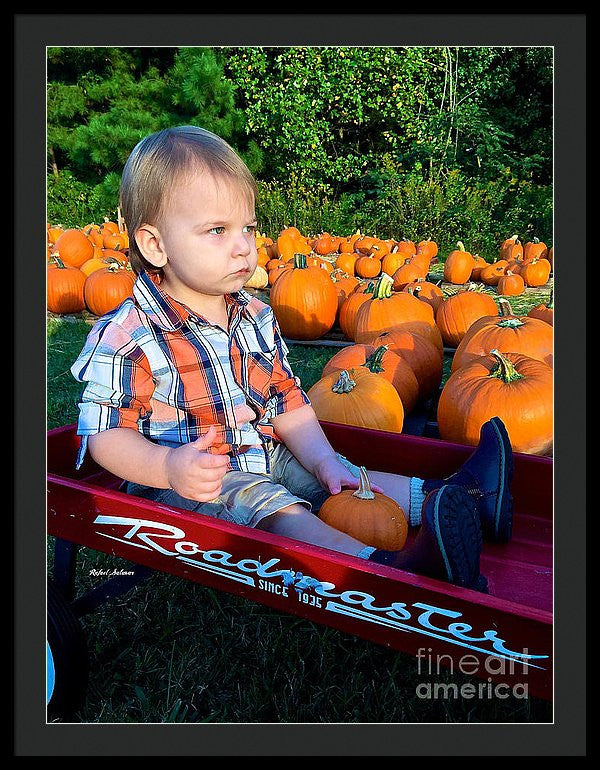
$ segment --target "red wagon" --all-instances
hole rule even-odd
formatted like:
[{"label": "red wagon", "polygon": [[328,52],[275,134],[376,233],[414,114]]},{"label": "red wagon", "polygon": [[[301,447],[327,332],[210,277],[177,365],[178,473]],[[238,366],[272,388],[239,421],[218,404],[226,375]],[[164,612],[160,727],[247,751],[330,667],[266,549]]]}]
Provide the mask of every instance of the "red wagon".
[{"label": "red wagon", "polygon": [[[48,533],[56,537],[54,582],[59,584],[60,601],[66,597],[75,616],[88,612],[117,590],[128,588],[127,579],[118,577],[77,600],[71,594],[75,554],[79,545],[124,558],[138,565],[136,576],[159,570],[244,597],[416,656],[423,661],[423,670],[433,661],[479,677],[482,687],[526,685],[529,695],[552,699],[553,645],[552,605],[553,591],[553,460],[516,453],[513,488],[515,515],[512,540],[506,544],[484,543],[482,570],[489,582],[489,594],[463,589],[439,581],[386,567],[279,536],[222,522],[119,492],[120,480],[97,466],[88,456],[79,471],[74,470],[79,441],[74,424],[48,432]],[[447,476],[458,468],[473,448],[434,439],[321,423],[332,445],[355,463],[377,470],[429,477]],[[468,661],[468,671],[461,666]]]}]

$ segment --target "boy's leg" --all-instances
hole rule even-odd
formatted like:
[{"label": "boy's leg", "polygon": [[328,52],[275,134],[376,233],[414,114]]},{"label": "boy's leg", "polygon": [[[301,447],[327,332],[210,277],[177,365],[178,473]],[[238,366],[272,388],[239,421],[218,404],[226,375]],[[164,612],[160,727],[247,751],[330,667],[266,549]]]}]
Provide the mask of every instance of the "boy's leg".
[{"label": "boy's leg", "polygon": [[480,573],[481,532],[478,513],[474,502],[467,492],[456,486],[446,486],[429,494],[425,502],[422,525],[415,540],[401,551],[386,551],[373,548],[327,525],[302,505],[291,505],[263,518],[255,527],[260,529],[354,556],[359,556],[373,562],[447,581],[457,585],[482,591],[487,589],[487,581]]},{"label": "boy's leg", "polygon": [[[312,512],[302,505],[296,504],[287,507],[262,519],[257,523],[256,528],[312,544],[317,545],[350,555],[357,556],[366,549],[365,544],[346,534],[328,525]],[[375,550],[370,548],[369,552]]]},{"label": "boy's leg", "polygon": [[512,448],[505,427],[499,418],[495,417],[482,425],[479,445],[458,471],[446,479],[431,479],[409,478],[389,473],[369,471],[369,479],[383,489],[385,493],[397,501],[404,510],[412,526],[420,525],[422,504],[428,493],[448,484],[461,486],[471,495],[477,504],[484,536],[488,540],[504,542],[510,539],[512,524],[512,498],[510,489],[513,473]]}]

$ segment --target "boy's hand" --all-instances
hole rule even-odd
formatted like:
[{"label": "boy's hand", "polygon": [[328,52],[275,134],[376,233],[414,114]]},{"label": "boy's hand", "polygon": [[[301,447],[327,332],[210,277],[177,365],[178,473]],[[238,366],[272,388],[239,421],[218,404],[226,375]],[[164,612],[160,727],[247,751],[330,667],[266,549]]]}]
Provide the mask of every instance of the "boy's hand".
[{"label": "boy's hand", "polygon": [[[359,481],[334,454],[323,459],[314,467],[313,472],[323,488],[333,494],[338,494],[342,488],[358,489],[359,485]],[[372,491],[377,492],[384,491],[376,485],[371,484]]]},{"label": "boy's hand", "polygon": [[214,425],[209,428],[207,432],[197,440],[169,450],[165,460],[166,475],[171,488],[183,497],[201,502],[208,502],[214,500],[221,491],[223,477],[229,469],[229,456],[210,453],[206,450],[216,441],[216,429]]}]

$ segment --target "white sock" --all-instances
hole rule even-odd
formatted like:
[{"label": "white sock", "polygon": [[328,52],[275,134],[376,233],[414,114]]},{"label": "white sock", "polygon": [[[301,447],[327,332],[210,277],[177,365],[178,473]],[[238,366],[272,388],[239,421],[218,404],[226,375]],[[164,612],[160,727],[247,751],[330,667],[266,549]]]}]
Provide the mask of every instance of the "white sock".
[{"label": "white sock", "polygon": [[411,526],[419,526],[421,523],[421,513],[422,505],[426,495],[423,491],[423,479],[416,477],[411,477],[410,482],[409,524]]},{"label": "white sock", "polygon": [[375,547],[365,546],[356,554],[360,558],[368,559],[371,555],[376,549]]}]

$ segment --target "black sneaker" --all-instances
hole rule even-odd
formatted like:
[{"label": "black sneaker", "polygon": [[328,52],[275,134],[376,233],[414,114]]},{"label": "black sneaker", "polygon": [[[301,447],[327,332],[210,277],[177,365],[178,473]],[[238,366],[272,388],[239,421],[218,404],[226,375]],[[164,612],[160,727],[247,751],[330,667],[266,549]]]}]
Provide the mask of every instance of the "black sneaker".
[{"label": "black sneaker", "polygon": [[479,446],[458,471],[446,479],[429,479],[424,482],[423,491],[427,493],[446,484],[458,485],[464,488],[476,501],[480,516],[484,539],[503,543],[510,539],[512,530],[513,502],[510,490],[513,474],[513,464],[512,449],[506,429],[500,418],[494,417],[481,426]]},{"label": "black sneaker", "polygon": [[369,557],[370,561],[446,581],[461,587],[487,592],[487,580],[480,572],[480,557],[482,546],[482,537],[479,513],[473,497],[459,485],[444,485],[428,494],[422,506],[422,523],[416,538],[410,546],[400,551],[377,550]]}]

